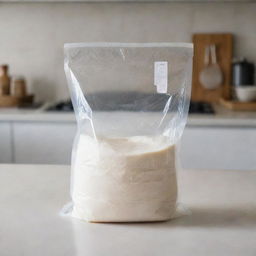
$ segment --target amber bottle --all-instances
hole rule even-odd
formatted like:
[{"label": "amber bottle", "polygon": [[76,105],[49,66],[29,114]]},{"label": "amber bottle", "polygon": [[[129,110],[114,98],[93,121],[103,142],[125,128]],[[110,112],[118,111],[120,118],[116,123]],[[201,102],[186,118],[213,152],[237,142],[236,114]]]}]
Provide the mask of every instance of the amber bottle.
[{"label": "amber bottle", "polygon": [[8,74],[8,65],[1,65],[0,68],[0,95],[9,95],[10,93],[10,78]]}]

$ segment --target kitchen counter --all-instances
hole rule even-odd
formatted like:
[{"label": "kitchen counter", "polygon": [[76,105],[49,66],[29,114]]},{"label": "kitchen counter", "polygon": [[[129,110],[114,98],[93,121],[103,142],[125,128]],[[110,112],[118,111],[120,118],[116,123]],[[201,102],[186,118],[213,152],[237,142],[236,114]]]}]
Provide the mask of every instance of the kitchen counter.
[{"label": "kitchen counter", "polygon": [[84,255],[93,256],[117,255],[128,256],[133,255],[160,256],[202,256],[224,256],[228,255],[237,256],[256,256],[256,202],[255,198],[256,192],[256,171],[230,171],[184,170],[179,172],[180,201],[191,210],[185,210],[187,214],[168,222],[132,224],[91,224],[67,217],[62,217],[58,214],[62,206],[69,201],[69,181],[70,171],[68,166],[26,165],[0,165],[0,203],[1,207],[0,216],[0,246],[1,256],[31,255],[76,256]]},{"label": "kitchen counter", "polygon": [[[195,114],[189,115],[188,122],[187,126],[211,126],[209,127],[218,126],[226,126],[233,127],[231,126],[248,127],[256,127],[256,112],[242,112],[232,111],[220,106],[216,105],[214,106],[216,113],[215,115],[203,114]],[[20,122],[64,122],[75,123],[75,117],[73,113],[57,112],[46,112],[45,109],[48,105],[44,105],[39,108],[34,110],[22,109],[12,108],[14,109],[0,109],[0,122],[8,121],[15,122],[15,121]]]}]

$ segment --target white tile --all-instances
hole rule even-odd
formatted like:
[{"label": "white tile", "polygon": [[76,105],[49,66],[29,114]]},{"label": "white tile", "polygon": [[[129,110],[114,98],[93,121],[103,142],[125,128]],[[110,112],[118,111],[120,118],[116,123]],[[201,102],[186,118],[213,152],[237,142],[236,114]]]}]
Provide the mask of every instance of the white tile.
[{"label": "white tile", "polygon": [[256,24],[256,3],[150,3],[2,3],[0,10],[0,32],[1,36],[0,63],[9,63],[11,74],[23,74],[28,80],[29,87],[36,93],[38,99],[49,100],[69,97],[63,70],[63,44],[67,42],[98,41],[143,42],[180,41],[190,41],[192,32],[231,32],[235,34],[235,55],[250,56],[251,60],[256,62],[256,46],[255,42],[256,36],[255,30]]}]

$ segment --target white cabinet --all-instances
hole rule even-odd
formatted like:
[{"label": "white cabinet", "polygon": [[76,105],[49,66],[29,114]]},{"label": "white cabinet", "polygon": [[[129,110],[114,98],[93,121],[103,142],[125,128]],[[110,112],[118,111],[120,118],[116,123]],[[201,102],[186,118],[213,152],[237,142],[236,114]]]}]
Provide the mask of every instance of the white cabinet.
[{"label": "white cabinet", "polygon": [[[180,161],[183,168],[194,169],[207,169],[248,170],[256,169],[256,128],[224,127],[204,127],[188,126],[185,130],[180,147]],[[42,164],[70,164],[71,158],[72,145],[76,130],[76,122],[32,122],[34,121],[18,122],[16,121],[12,123],[1,123],[0,128],[1,143],[0,146],[0,162],[6,162]]]},{"label": "white cabinet", "polygon": [[14,162],[17,163],[44,164],[70,164],[71,159],[72,143],[75,135],[76,129],[76,125],[75,123],[35,122],[15,122],[13,127],[14,143]]},{"label": "white cabinet", "polygon": [[8,163],[12,162],[12,148],[11,131],[11,124],[7,122],[0,122],[0,163]]},{"label": "white cabinet", "polygon": [[256,170],[256,128],[232,128],[216,127],[212,128],[202,127],[189,127],[185,129],[180,148],[181,163],[183,168],[206,169],[250,170]]}]

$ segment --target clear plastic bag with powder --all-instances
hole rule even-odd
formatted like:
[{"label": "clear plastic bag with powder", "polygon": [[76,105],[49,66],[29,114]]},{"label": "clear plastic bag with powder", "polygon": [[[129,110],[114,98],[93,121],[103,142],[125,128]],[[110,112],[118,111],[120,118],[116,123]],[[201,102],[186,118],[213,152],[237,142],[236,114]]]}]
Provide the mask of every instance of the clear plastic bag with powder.
[{"label": "clear plastic bag with powder", "polygon": [[80,219],[92,222],[120,222],[159,221],[171,219],[175,214],[177,203],[177,191],[175,146],[181,138],[186,122],[190,98],[193,49],[192,44],[182,43],[149,43],[145,44],[129,43],[73,43],[64,45],[65,53],[65,71],[71,95],[77,122],[77,131],[73,146],[72,159],[71,192],[72,204],[71,215]]}]

